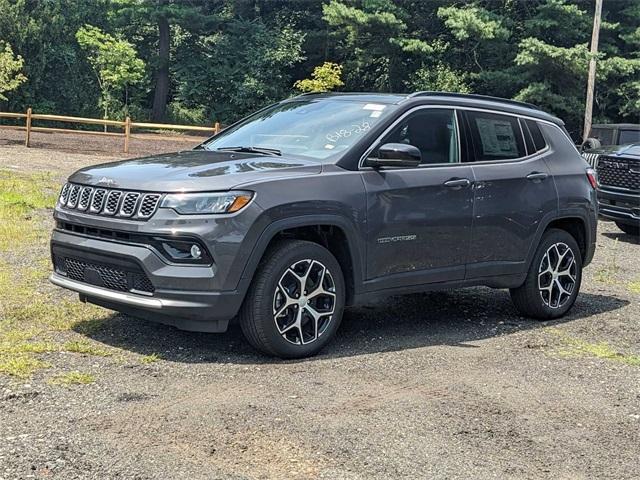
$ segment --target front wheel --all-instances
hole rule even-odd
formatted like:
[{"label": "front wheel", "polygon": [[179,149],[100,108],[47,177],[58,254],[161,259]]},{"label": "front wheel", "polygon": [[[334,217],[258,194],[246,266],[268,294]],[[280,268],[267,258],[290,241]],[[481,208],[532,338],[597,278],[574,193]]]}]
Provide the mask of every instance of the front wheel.
[{"label": "front wheel", "polygon": [[297,240],[283,240],[267,252],[259,267],[240,312],[240,324],[245,337],[252,346],[266,354],[283,358],[300,358],[316,354],[331,340],[341,321],[345,298],[345,286],[341,268],[334,256],[325,247],[312,242]]},{"label": "front wheel", "polygon": [[630,235],[635,236],[640,236],[640,224],[634,225],[628,224],[626,223],[616,222],[617,227],[624,232]]},{"label": "front wheel", "polygon": [[543,236],[537,249],[523,285],[510,291],[513,302],[518,310],[526,316],[542,320],[552,319],[560,317],[567,313],[572,307],[579,292],[582,275],[582,257],[576,241],[573,236],[564,230],[550,229]]}]

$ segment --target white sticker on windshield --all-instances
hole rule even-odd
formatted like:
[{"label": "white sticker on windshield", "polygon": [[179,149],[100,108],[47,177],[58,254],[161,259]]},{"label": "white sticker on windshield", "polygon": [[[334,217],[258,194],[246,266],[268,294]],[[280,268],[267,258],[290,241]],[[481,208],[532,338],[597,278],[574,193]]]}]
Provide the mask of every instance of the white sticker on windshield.
[{"label": "white sticker on windshield", "polygon": [[370,103],[364,105],[363,108],[365,110],[381,111],[385,109],[386,107],[386,105],[382,104],[376,104]]},{"label": "white sticker on windshield", "polygon": [[382,111],[372,111],[370,115],[369,116],[373,118],[381,117]]},{"label": "white sticker on windshield", "polygon": [[325,144],[324,148],[327,149],[331,149],[335,148],[335,145],[329,144]]}]

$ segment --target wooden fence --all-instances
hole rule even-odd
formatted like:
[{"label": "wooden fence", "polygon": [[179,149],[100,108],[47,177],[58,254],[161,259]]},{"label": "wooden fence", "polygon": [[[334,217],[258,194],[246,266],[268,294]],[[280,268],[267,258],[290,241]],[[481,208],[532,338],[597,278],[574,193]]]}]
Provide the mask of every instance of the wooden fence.
[{"label": "wooden fence", "polygon": [[[0,118],[25,119],[25,127],[0,125],[0,128],[10,128],[26,131],[25,146],[29,148],[30,142],[31,132],[68,132],[80,134],[84,134],[108,136],[117,136],[124,137],[124,153],[128,153],[130,140],[133,136],[132,129],[139,129],[170,130],[203,132],[213,134],[217,134],[221,129],[220,123],[216,122],[212,127],[181,125],[164,124],[141,122],[133,122],[129,116],[123,121],[66,116],[47,114],[39,114],[33,113],[31,108],[28,108],[26,113],[20,113],[0,112]],[[37,127],[32,124],[34,120],[45,121],[74,123],[79,124],[100,125],[104,126],[104,131],[95,131],[59,128],[43,127]],[[106,127],[114,127],[122,129],[122,132],[108,132]]]}]

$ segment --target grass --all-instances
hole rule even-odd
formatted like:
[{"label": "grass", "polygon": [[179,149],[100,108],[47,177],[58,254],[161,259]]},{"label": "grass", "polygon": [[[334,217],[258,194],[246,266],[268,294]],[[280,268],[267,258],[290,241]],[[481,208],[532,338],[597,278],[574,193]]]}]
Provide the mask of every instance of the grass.
[{"label": "grass", "polygon": [[629,282],[628,287],[629,291],[632,293],[636,294],[640,294],[640,281],[636,281],[632,282]]},{"label": "grass", "polygon": [[89,333],[97,330],[106,318],[105,311],[97,307],[83,304],[49,287],[46,281],[50,267],[48,244],[50,225],[43,211],[54,206],[58,194],[59,186],[50,173],[28,174],[0,170],[0,372],[18,378],[28,378],[39,370],[50,367],[38,357],[49,352],[67,351],[89,355],[108,356],[112,353],[87,341],[68,341],[64,343],[53,341],[54,332],[76,329],[82,332]]},{"label": "grass", "polygon": [[562,343],[562,347],[556,352],[563,357],[588,357],[617,362],[632,366],[640,366],[640,355],[622,353],[606,342],[600,342],[592,343],[569,335],[561,329],[550,329],[549,331],[559,337]]},{"label": "grass", "polygon": [[0,372],[9,375],[22,379],[30,378],[34,372],[45,368],[49,368],[51,365],[32,356],[23,354],[18,355],[4,356],[0,356]]},{"label": "grass", "polygon": [[144,364],[149,364],[154,363],[162,359],[162,358],[159,354],[153,353],[152,354],[146,355],[142,357],[141,356],[140,362]]},{"label": "grass", "polygon": [[63,344],[63,348],[65,351],[89,355],[98,356],[104,356],[102,357],[110,356],[113,354],[111,351],[101,348],[87,341],[70,341]]},{"label": "grass", "polygon": [[43,228],[34,216],[37,211],[48,208],[53,208],[57,197],[58,185],[54,180],[52,175],[47,173],[29,174],[20,174],[0,169],[0,252],[5,252],[11,249],[16,243],[16,239],[20,239],[20,243],[31,242],[37,240]]},{"label": "grass", "polygon": [[56,385],[63,385],[68,386],[80,384],[90,384],[95,382],[95,376],[91,374],[77,371],[73,371],[63,374],[57,375],[50,379],[49,383]]},{"label": "grass", "polygon": [[618,243],[618,239],[616,238],[613,245],[612,249],[612,253],[609,261],[607,265],[599,269],[595,273],[595,279],[600,282],[608,284],[612,284],[616,283],[617,279],[617,275],[619,268],[617,263]]}]

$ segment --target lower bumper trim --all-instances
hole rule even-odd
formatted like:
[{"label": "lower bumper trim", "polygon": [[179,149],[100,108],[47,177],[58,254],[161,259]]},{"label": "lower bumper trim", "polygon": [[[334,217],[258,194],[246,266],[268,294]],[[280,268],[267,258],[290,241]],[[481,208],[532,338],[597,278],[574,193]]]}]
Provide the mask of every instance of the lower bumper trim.
[{"label": "lower bumper trim", "polygon": [[165,308],[204,308],[208,306],[206,303],[184,301],[169,299],[149,298],[129,293],[115,291],[104,288],[86,284],[70,279],[53,272],[49,278],[50,282],[56,285],[79,293],[90,297],[103,299],[108,301],[140,308],[156,310],[161,310]]}]

